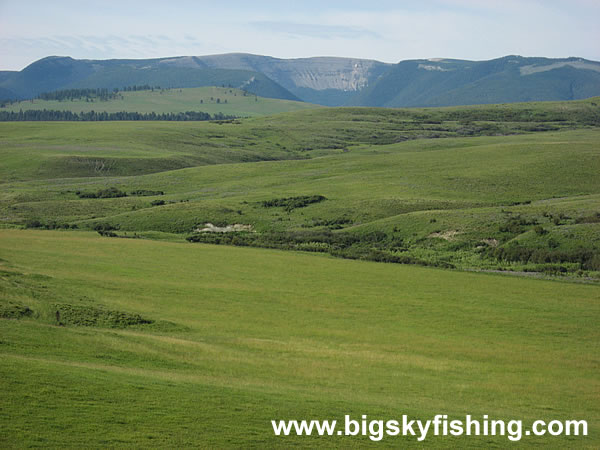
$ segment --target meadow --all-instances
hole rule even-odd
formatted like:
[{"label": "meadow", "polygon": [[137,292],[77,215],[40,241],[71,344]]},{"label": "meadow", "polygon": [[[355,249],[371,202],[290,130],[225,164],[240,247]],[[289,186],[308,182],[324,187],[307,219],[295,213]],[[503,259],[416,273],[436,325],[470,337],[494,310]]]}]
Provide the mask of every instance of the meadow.
[{"label": "meadow", "polygon": [[[407,414],[423,420],[441,414],[523,420],[529,426],[534,419],[586,419],[590,427],[588,437],[525,437],[516,445],[504,437],[432,438],[424,443],[429,447],[510,447],[593,448],[598,446],[600,385],[597,377],[599,330],[599,287],[594,286],[408,266],[336,259],[326,256],[272,250],[105,238],[89,232],[0,230],[2,314],[14,318],[0,320],[2,398],[0,443],[4,448],[21,447],[274,447],[423,446],[413,438],[387,437],[377,444],[364,437],[274,437],[270,419],[343,419],[344,414],[388,420]],[[93,322],[100,310],[114,321]],[[115,317],[144,318],[128,325]]]},{"label": "meadow", "polygon": [[318,105],[297,101],[267,98],[254,95],[237,88],[215,87],[198,87],[200,88],[164,89],[159,89],[135,91],[120,91],[116,97],[107,100],[80,98],[60,101],[36,99],[17,102],[4,106],[0,111],[9,111],[16,112],[30,110],[46,110],[71,111],[75,113],[94,111],[112,113],[124,112],[154,113],[158,114],[167,113],[176,113],[190,111],[200,111],[212,114],[220,113],[229,116],[249,117],[267,115],[291,111],[319,108]]},{"label": "meadow", "polygon": [[[367,108],[324,108],[222,123],[111,122],[107,123],[0,123],[3,160],[0,170],[3,183],[0,212],[4,225],[34,228],[72,228],[107,231],[114,235],[323,252],[343,257],[474,270],[498,270],[596,280],[600,271],[600,160],[598,150],[598,106],[592,101],[411,110],[391,110]],[[243,225],[246,231],[225,234],[197,233],[209,223],[219,227]],[[320,197],[320,202],[302,203],[309,197]],[[100,193],[112,190],[117,194],[110,198]]]},{"label": "meadow", "polygon": [[[600,99],[580,101],[424,109],[320,108],[218,122],[0,122],[0,446],[4,448],[41,447],[273,448],[306,447],[348,448],[352,446],[462,448],[503,447],[597,448],[600,444],[600,382],[598,378],[600,330]],[[313,419],[342,421],[346,414],[386,420],[409,416],[427,421],[437,414],[523,420],[527,427],[535,420],[587,420],[590,436],[526,436],[516,444],[503,437],[429,437],[423,445],[414,438],[386,437],[379,444],[366,437],[275,437],[270,420]]]}]

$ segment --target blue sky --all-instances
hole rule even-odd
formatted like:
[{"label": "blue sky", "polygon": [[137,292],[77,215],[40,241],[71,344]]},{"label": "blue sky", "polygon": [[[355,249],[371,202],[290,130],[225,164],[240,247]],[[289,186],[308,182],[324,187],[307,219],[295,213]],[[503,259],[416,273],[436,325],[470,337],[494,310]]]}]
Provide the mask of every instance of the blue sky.
[{"label": "blue sky", "polygon": [[600,61],[600,0],[501,0],[343,1],[260,1],[144,1],[0,0],[0,70],[19,70],[36,60],[49,55],[59,55],[90,59],[139,58],[243,52],[286,58],[317,56],[340,56],[376,59],[387,62],[397,62],[405,59],[438,57],[481,60],[509,55],[560,57],[577,56]]}]

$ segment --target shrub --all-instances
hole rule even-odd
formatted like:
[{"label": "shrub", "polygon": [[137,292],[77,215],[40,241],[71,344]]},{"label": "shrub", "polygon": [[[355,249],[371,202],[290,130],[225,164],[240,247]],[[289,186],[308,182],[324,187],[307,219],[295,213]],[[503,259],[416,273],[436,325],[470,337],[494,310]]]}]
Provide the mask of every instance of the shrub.
[{"label": "shrub", "polygon": [[31,219],[27,221],[25,225],[26,228],[43,228],[44,226],[39,220],[35,219]]},{"label": "shrub", "polygon": [[600,223],[600,212],[596,212],[596,213],[590,216],[583,217],[577,218],[575,222],[578,224],[585,223]]},{"label": "shrub", "polygon": [[118,235],[112,231],[98,230],[99,235],[105,237],[118,237]]},{"label": "shrub", "polygon": [[76,195],[80,198],[118,198],[127,196],[126,192],[124,192],[114,187],[110,187],[110,188],[98,190],[97,192],[86,192],[76,191]]},{"label": "shrub", "polygon": [[283,207],[286,211],[290,211],[296,208],[301,208],[313,203],[317,203],[326,200],[326,197],[319,195],[313,195],[311,196],[300,196],[274,199],[262,201],[261,205],[266,208],[275,207]]},{"label": "shrub", "polygon": [[85,306],[66,304],[54,304],[53,306],[56,311],[57,321],[63,325],[90,326],[95,326],[113,328],[124,328],[128,326],[150,324],[155,321],[144,318],[138,314],[106,309],[102,307]]},{"label": "shrub", "polygon": [[96,223],[93,227],[94,232],[95,231],[108,231],[117,230],[119,229],[118,225],[116,226],[113,225],[108,223]]},{"label": "shrub", "polygon": [[157,191],[141,189],[139,190],[135,190],[130,192],[129,195],[134,196],[153,196],[164,195],[164,191]]},{"label": "shrub", "polygon": [[0,318],[7,319],[17,319],[30,316],[33,314],[33,310],[26,306],[18,303],[14,303],[9,301],[8,303],[0,303]]},{"label": "shrub", "polygon": [[43,222],[39,220],[35,219],[29,219],[25,224],[25,228],[33,228],[51,230],[63,229],[67,229],[71,228],[74,229],[78,228],[76,224],[71,225],[67,223],[59,223],[53,220],[47,222]]}]

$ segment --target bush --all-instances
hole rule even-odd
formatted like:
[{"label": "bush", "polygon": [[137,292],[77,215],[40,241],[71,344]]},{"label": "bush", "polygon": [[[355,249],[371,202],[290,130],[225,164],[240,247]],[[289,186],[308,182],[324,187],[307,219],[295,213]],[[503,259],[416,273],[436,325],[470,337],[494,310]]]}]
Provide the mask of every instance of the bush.
[{"label": "bush", "polygon": [[275,207],[283,207],[286,211],[290,211],[296,208],[301,208],[313,203],[317,203],[326,200],[326,197],[319,195],[314,195],[310,196],[301,196],[282,198],[267,200],[261,202],[261,205],[266,208]]},{"label": "bush", "polygon": [[115,233],[111,231],[109,231],[99,230],[98,232],[100,236],[107,237],[117,237],[119,236]]},{"label": "bush", "polygon": [[512,234],[520,234],[524,232],[527,226],[537,225],[537,220],[533,219],[529,220],[524,219],[518,216],[511,218],[508,222],[499,227],[499,231]]},{"label": "bush", "polygon": [[0,303],[0,318],[7,319],[19,319],[25,317],[29,317],[33,314],[33,310],[26,306],[19,303],[14,303],[9,301],[8,303]]},{"label": "bush", "polygon": [[117,230],[120,228],[117,226],[115,226],[108,223],[96,223],[93,227],[94,232],[95,231],[108,231]]},{"label": "bush", "polygon": [[42,228],[45,226],[39,220],[35,219],[31,220],[28,220],[25,225],[26,228]]},{"label": "bush", "polygon": [[76,191],[76,195],[80,198],[115,198],[126,197],[127,195],[126,193],[114,187],[99,190],[96,192],[86,192]]},{"label": "bush", "polygon": [[53,220],[47,222],[43,222],[39,220],[35,219],[30,219],[25,223],[25,227],[27,228],[44,229],[48,230],[69,229],[74,229],[78,228],[76,224],[71,225],[67,223],[59,223]]},{"label": "bush", "polygon": [[140,189],[140,190],[131,191],[128,195],[135,196],[153,196],[164,195],[164,191],[157,191]]},{"label": "bush", "polygon": [[85,306],[66,304],[54,304],[52,308],[56,310],[56,317],[58,322],[62,325],[91,326],[95,326],[113,328],[124,328],[128,326],[150,324],[155,321],[144,318],[138,314],[112,310],[108,310],[101,307]]},{"label": "bush", "polygon": [[600,212],[596,212],[596,213],[590,216],[583,217],[577,218],[575,222],[578,224],[587,223],[600,223]]},{"label": "bush", "polygon": [[564,263],[577,263],[582,269],[589,270],[600,270],[600,252],[584,248],[580,248],[567,251],[553,250],[542,248],[530,249],[517,244],[505,247],[501,247],[490,250],[490,254],[497,259],[510,262],[532,263],[545,264],[551,263],[555,264]]}]

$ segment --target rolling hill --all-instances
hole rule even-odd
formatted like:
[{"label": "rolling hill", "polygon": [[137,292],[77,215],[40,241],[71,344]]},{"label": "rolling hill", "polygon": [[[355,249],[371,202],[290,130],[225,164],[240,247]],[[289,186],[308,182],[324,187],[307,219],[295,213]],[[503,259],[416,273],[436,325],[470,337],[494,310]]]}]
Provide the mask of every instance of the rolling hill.
[{"label": "rolling hill", "polygon": [[380,106],[391,107],[442,106],[540,101],[576,100],[600,95],[600,63],[579,58],[555,59],[511,56],[485,61],[470,61],[438,58],[404,61],[397,64],[388,64],[366,59],[322,57],[294,59],[281,59],[257,55],[235,53],[220,55],[166,58],[146,60],[76,60],[66,57],[48,57],[36,62],[19,72],[0,72],[0,98],[19,99],[34,97],[42,92],[71,88],[121,88],[125,86],[148,84],[165,88],[182,88],[208,86],[240,88],[263,97],[303,101],[330,106]]},{"label": "rolling hill", "polygon": [[[220,123],[192,122],[135,122],[1,123],[2,149],[0,215],[7,226],[117,230],[120,234],[215,243],[325,252],[341,257],[469,269],[512,270],[597,277],[600,269],[598,155],[597,147],[600,110],[598,98],[585,101],[428,109],[318,108]],[[240,233],[219,234],[198,232],[209,223],[219,227],[245,225]]]},{"label": "rolling hill", "polygon": [[[275,436],[271,420],[344,420],[344,415],[376,425],[388,419],[431,420],[439,413],[455,419],[521,424],[518,430],[500,435],[427,436],[427,448],[597,448],[600,444],[599,378],[600,301],[600,97],[587,100],[430,108],[315,108],[226,121],[1,122],[0,136],[0,447],[87,448],[424,448],[416,435],[376,437],[375,426],[362,436],[341,431],[330,436]],[[170,108],[187,96],[225,95],[232,105],[239,98],[234,88],[199,88],[135,93],[114,101],[147,108]],[[534,421],[541,419],[552,425],[585,420],[588,435],[530,433]],[[81,107],[88,102],[61,102]]]},{"label": "rolling hill", "polygon": [[85,97],[62,101],[37,99],[18,102],[5,106],[0,111],[43,110],[71,111],[75,113],[95,111],[113,113],[124,112],[154,113],[159,114],[192,111],[201,111],[213,115],[219,113],[229,116],[247,117],[293,111],[318,107],[318,105],[298,101],[259,97],[242,90],[233,88],[211,87],[200,87],[202,88],[159,89],[132,91],[121,91],[113,98],[106,100],[101,100],[97,97],[89,98]]}]

